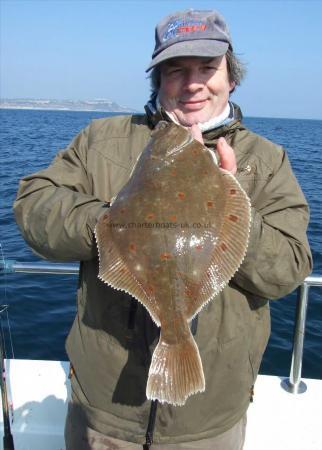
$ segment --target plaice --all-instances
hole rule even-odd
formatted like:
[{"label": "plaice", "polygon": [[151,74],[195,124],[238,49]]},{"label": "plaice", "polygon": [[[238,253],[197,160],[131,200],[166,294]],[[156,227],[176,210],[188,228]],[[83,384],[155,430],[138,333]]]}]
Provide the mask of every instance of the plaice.
[{"label": "plaice", "polygon": [[110,208],[100,219],[95,229],[95,233],[99,254],[99,278],[111,286],[129,293],[144,305],[157,325],[161,327],[159,342],[153,354],[148,377],[146,393],[148,399],[156,399],[176,405],[183,405],[189,395],[205,390],[205,380],[199,351],[190,330],[189,323],[196,314],[225,287],[240,265],[246,253],[250,224],[250,201],[233,175],[217,167],[210,150],[192,138],[189,132],[181,126],[162,122],[153,134],[149,143],[140,156],[127,183],[113,200]]}]

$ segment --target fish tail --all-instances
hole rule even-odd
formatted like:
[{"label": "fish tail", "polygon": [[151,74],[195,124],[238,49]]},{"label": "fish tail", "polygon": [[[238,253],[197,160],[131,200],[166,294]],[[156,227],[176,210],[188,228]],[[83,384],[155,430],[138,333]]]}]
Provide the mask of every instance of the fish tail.
[{"label": "fish tail", "polygon": [[176,405],[183,405],[188,397],[195,393],[205,391],[205,382],[201,359],[198,348],[191,334],[189,335],[188,339],[183,342],[173,344],[169,344],[163,339],[161,330],[160,340],[153,354],[152,360],[149,372],[146,393],[148,399],[164,402]]}]

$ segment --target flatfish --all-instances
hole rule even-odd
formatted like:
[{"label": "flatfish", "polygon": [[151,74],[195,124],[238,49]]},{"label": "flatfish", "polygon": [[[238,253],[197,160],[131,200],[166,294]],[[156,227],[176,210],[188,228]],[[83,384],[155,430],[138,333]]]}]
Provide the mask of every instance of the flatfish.
[{"label": "flatfish", "polygon": [[217,166],[213,152],[193,138],[186,129],[173,123],[162,122],[153,134],[148,144],[139,157],[128,181],[112,201],[109,209],[99,220],[95,229],[95,234],[99,256],[99,278],[114,288],[128,292],[145,306],[157,326],[161,327],[159,341],[153,353],[147,383],[146,394],[148,399],[155,399],[175,405],[183,405],[190,394],[205,391],[205,381],[202,364],[198,348],[190,330],[189,323],[198,312],[225,287],[240,265],[246,252],[250,225],[250,201],[233,175]]}]

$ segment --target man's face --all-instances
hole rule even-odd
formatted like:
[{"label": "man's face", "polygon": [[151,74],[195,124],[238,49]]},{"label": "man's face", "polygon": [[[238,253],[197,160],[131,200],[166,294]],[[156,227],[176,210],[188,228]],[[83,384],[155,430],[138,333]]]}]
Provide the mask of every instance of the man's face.
[{"label": "man's face", "polygon": [[161,83],[159,93],[159,99],[161,104],[167,111],[172,113],[181,125],[190,127],[194,124],[201,122],[206,122],[222,113],[226,106],[229,96],[230,91],[234,88],[235,84],[229,81],[225,55],[213,58],[187,57],[176,58],[165,62],[161,64]]}]

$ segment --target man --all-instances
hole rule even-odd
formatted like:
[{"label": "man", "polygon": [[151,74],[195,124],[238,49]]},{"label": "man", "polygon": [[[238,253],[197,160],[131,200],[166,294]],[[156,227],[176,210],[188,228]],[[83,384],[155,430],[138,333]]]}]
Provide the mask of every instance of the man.
[{"label": "man", "polygon": [[[155,50],[148,70],[152,70],[152,95],[144,115],[116,117],[94,121],[76,137],[66,150],[60,153],[48,168],[22,180],[14,207],[17,221],[27,242],[43,257],[59,261],[81,260],[78,296],[78,312],[67,340],[67,351],[71,361],[72,401],[69,406],[65,433],[67,450],[127,448],[142,449],[148,427],[147,449],[154,431],[153,449],[197,449],[242,450],[245,434],[246,412],[253,395],[253,387],[269,334],[270,324],[268,301],[285,295],[296,288],[311,271],[312,263],[306,235],[308,207],[282,148],[252,133],[242,125],[240,109],[229,101],[229,95],[242,78],[243,70],[233,52],[231,39],[223,18],[215,11],[198,11],[188,10],[166,17],[157,25]],[[152,130],[160,119],[176,122],[190,129],[193,136],[218,154],[221,166],[235,174],[252,201],[252,224],[247,254],[240,268],[229,285],[199,313],[195,336],[204,366],[206,390],[189,398],[183,407],[151,403],[145,397],[146,380],[152,353],[158,338],[158,331],[146,310],[128,295],[112,289],[97,279],[98,259],[93,234],[95,224],[112,199],[127,181],[137,158],[147,144]]]}]

